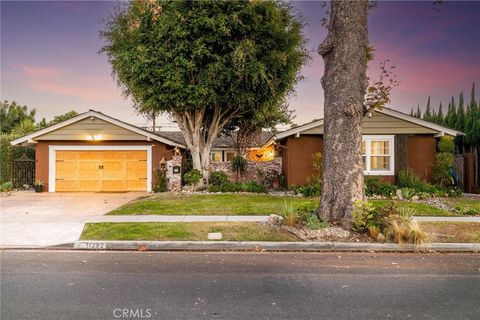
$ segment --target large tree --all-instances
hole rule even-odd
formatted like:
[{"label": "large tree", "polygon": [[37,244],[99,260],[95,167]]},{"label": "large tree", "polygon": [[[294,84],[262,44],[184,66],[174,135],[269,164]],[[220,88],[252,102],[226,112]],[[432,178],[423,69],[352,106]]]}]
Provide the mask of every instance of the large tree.
[{"label": "large tree", "polygon": [[231,122],[269,107],[281,106],[287,95],[291,93],[298,79],[301,66],[308,58],[302,31],[302,21],[288,5],[274,1],[153,1],[134,1],[119,8],[109,21],[103,34],[106,44],[102,49],[107,55],[119,84],[126,95],[131,97],[137,110],[143,113],[164,112],[170,114],[178,123],[192,156],[193,168],[200,170],[207,178],[212,142],[221,130]]},{"label": "large tree", "polygon": [[353,207],[356,200],[363,199],[363,172],[361,162],[361,121],[364,115],[364,101],[368,82],[366,74],[369,48],[368,50],[367,0],[349,1],[336,0],[331,2],[327,37],[319,47],[318,52],[324,58],[325,70],[321,81],[325,96],[324,109],[324,170],[323,187],[319,211],[321,217],[344,226],[351,225]]},{"label": "large tree", "polygon": [[15,101],[11,102],[7,101],[0,102],[0,132],[8,134],[12,132],[15,127],[20,126],[24,126],[28,123],[34,123],[35,119],[36,109],[29,109],[26,105],[22,106],[16,103]]}]

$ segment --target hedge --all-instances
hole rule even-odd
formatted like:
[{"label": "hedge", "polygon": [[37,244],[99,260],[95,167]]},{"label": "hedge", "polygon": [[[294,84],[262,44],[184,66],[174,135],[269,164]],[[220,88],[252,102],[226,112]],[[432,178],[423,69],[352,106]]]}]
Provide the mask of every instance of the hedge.
[{"label": "hedge", "polygon": [[18,137],[8,134],[1,134],[0,137],[0,184],[11,180],[11,166],[12,160],[18,159],[25,155],[29,159],[35,159],[35,150],[33,147],[13,146],[9,142],[13,140]]}]

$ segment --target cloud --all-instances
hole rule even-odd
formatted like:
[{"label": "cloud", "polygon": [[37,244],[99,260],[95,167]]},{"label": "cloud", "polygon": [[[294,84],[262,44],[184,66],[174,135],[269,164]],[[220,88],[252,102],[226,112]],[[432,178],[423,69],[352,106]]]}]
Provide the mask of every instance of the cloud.
[{"label": "cloud", "polygon": [[24,65],[20,65],[20,67],[24,72],[25,74],[31,78],[50,78],[54,76],[59,74],[59,72],[57,69],[53,68],[32,67],[30,66]]}]

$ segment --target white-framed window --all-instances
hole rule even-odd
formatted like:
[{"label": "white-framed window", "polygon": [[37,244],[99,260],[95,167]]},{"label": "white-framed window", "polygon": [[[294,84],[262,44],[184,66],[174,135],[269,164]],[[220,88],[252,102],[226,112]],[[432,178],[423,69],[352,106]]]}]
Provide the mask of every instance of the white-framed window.
[{"label": "white-framed window", "polygon": [[213,151],[215,152],[211,152],[211,161],[216,162],[222,162],[223,158],[222,160],[222,151]]},{"label": "white-framed window", "polygon": [[225,161],[232,161],[237,154],[237,152],[235,151],[225,151]]},{"label": "white-framed window", "polygon": [[392,135],[385,136],[385,135],[380,136],[372,135],[362,136],[362,163],[365,176],[366,175],[394,175],[394,136]]}]

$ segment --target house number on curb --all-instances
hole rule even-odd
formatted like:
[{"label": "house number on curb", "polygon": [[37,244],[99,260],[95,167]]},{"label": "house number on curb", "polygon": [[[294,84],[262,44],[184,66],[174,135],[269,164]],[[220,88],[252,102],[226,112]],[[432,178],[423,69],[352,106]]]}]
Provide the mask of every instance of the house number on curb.
[{"label": "house number on curb", "polygon": [[106,242],[84,242],[81,247],[83,248],[90,249],[106,249]]}]

